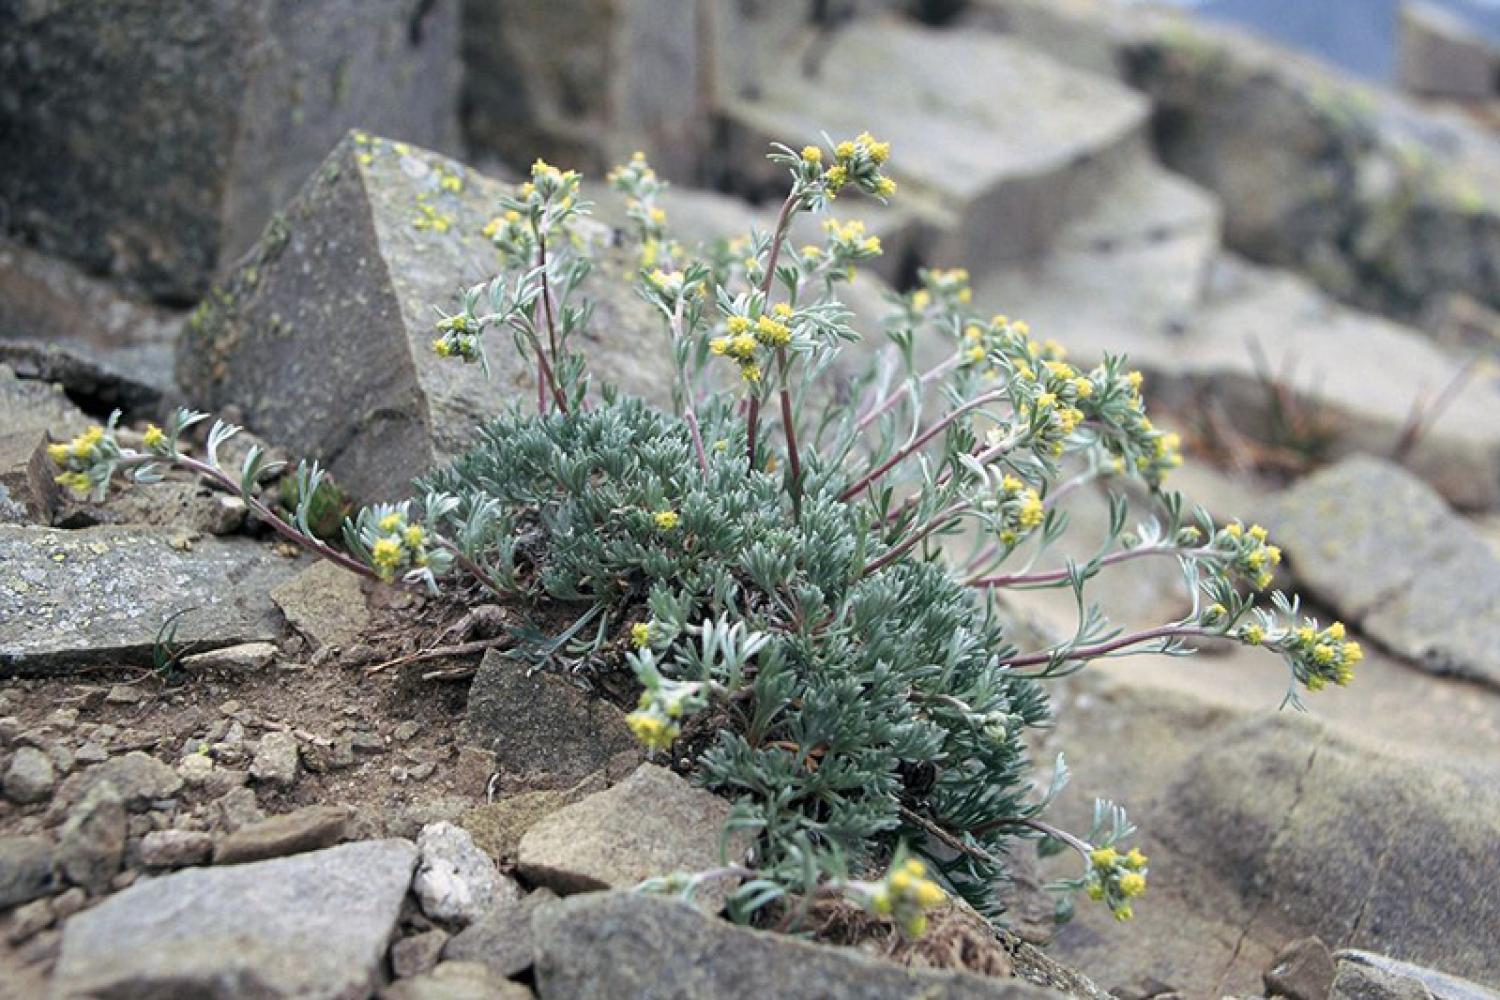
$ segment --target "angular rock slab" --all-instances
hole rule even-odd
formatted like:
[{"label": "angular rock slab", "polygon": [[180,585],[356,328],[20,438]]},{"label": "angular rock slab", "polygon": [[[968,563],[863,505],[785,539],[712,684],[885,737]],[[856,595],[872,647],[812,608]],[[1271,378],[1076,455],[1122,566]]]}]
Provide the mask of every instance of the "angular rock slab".
[{"label": "angular rock slab", "polygon": [[284,630],[281,616],[268,597],[268,590],[295,572],[297,564],[248,539],[197,538],[186,551],[183,537],[168,529],[100,527],[72,531],[0,526],[0,677],[60,673],[95,663],[150,662],[152,647],[164,622],[172,615],[189,608],[178,620],[177,643],[194,643],[199,648],[278,639]]},{"label": "angular rock slab", "polygon": [[[785,184],[784,171],[761,169],[768,142],[817,143],[823,131],[838,141],[867,130],[893,145],[888,170],[901,186],[893,204],[918,216],[929,231],[923,258],[945,266],[961,265],[977,271],[1003,262],[1027,259],[1045,250],[1062,227],[1095,204],[1104,181],[1145,156],[1144,129],[1150,108],[1138,95],[1115,82],[1066,68],[1010,40],[981,32],[936,31],[891,19],[861,20],[833,34],[815,55],[816,75],[809,75],[794,51],[784,65],[765,73],[757,99],[733,99],[723,110],[731,129],[728,161],[751,174],[748,182]],[[857,92],[827,81],[858,81]],[[858,213],[858,203],[845,208],[842,197],[835,209]]]},{"label": "angular rock slab", "polygon": [[[195,314],[178,357],[178,379],[191,399],[211,409],[237,405],[251,427],[268,429],[290,452],[320,459],[344,487],[361,499],[407,496],[410,480],[472,445],[473,430],[514,401],[535,405],[535,371],[518,357],[508,333],[493,331],[487,336],[493,376],[487,380],[478,366],[440,358],[431,350],[437,307],[454,309],[460,289],[495,276],[501,266],[498,252],[482,233],[507,187],[445,157],[398,142],[353,133],[341,141],[236,271]],[[659,401],[669,400],[672,372],[663,324],[621,279],[636,272],[634,260],[603,253],[580,293],[597,303],[589,335],[573,345],[587,353],[592,371],[629,392]]]},{"label": "angular rock slab", "polygon": [[[631,887],[648,878],[679,872],[693,873],[721,865],[720,839],[731,809],[730,802],[692,785],[668,769],[646,763],[613,788],[591,795],[540,820],[523,835],[518,851],[518,868],[524,879],[562,894]],[[705,888],[694,897],[712,913],[722,908],[734,883],[721,879]],[[749,838],[742,834],[730,838],[725,848],[728,863],[736,863],[749,845]]]},{"label": "angular rock slab", "polygon": [[1481,535],[1453,513],[1436,493],[1399,466],[1373,458],[1355,457],[1303,479],[1282,497],[1271,520],[1275,539],[1285,549],[1293,574],[1324,602],[1360,625],[1362,631],[1424,670],[1469,678],[1500,689],[1500,559],[1485,545]]},{"label": "angular rock slab", "polygon": [[536,155],[597,176],[641,148],[665,177],[691,177],[708,135],[708,105],[696,97],[708,57],[700,44],[703,5],[693,0],[556,0],[543,5],[469,2],[464,5],[465,127],[470,142],[514,164],[529,163]]},{"label": "angular rock slab", "polygon": [[1001,980],[968,973],[909,969],[879,960],[852,949],[812,945],[786,936],[735,927],[674,901],[625,893],[580,896],[538,909],[533,917],[536,989],[542,1000],[606,1000],[610,998],[734,1000],[769,997],[803,1000],[927,1000],[1039,1000],[1059,995],[1019,980]]},{"label": "angular rock slab", "polygon": [[510,783],[530,788],[567,788],[595,773],[604,772],[619,754],[639,754],[639,745],[625,724],[624,714],[613,705],[555,675],[544,672],[529,673],[526,665],[493,650],[487,652],[470,686],[464,732],[466,742],[494,753],[497,771]]},{"label": "angular rock slab", "polygon": [[130,0],[105,7],[11,3],[0,9],[0,109],[10,126],[0,135],[0,199],[10,206],[10,226],[43,248],[129,280],[156,298],[186,303],[200,297],[217,265],[248,249],[275,208],[294,192],[342,133],[352,126],[381,129],[447,148],[456,142],[458,4],[409,0],[321,0],[293,4],[275,0]]},{"label": "angular rock slab", "polygon": [[223,998],[317,997],[351,998],[368,996],[379,983],[382,962],[416,863],[416,847],[404,840],[365,841],[289,858],[221,868],[192,869],[140,882],[67,922],[52,987],[53,996],[199,996]]}]

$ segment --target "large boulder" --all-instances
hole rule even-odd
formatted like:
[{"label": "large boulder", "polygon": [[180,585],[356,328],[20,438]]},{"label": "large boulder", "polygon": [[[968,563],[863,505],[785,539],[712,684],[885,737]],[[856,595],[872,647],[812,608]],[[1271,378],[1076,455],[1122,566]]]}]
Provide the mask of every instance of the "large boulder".
[{"label": "large boulder", "polygon": [[1450,511],[1439,495],[1398,466],[1373,458],[1351,458],[1302,480],[1280,499],[1271,522],[1276,538],[1286,551],[1293,573],[1312,594],[1397,654],[1434,673],[1454,674],[1500,688],[1500,560],[1484,543],[1479,533]]},{"label": "large boulder", "polygon": [[[460,289],[498,273],[501,257],[483,233],[506,187],[449,158],[358,132],[341,141],[298,195],[274,220],[253,252],[195,314],[179,353],[178,379],[194,402],[210,408],[237,405],[251,428],[264,428],[292,453],[320,459],[349,491],[365,500],[408,495],[410,480],[470,446],[473,429],[512,402],[535,400],[535,371],[517,355],[507,333],[490,333],[491,373],[438,357],[431,348],[436,307],[455,308]],[[635,261],[604,250],[580,293],[597,303],[585,349],[593,371],[632,393],[660,401],[670,399],[671,362],[661,321],[622,279],[636,272]]]},{"label": "large boulder", "polygon": [[117,274],[156,298],[184,303],[201,296],[217,266],[249,247],[276,206],[291,195],[342,132],[355,125],[384,130],[444,148],[454,144],[457,85],[457,0],[203,0],[125,0],[107,5],[9,3],[0,8],[0,128],[0,200],[9,206],[9,225],[29,241],[97,271]]},{"label": "large boulder", "polygon": [[417,850],[406,840],[365,841],[288,858],[227,867],[191,869],[143,881],[67,922],[52,987],[56,996],[192,996],[240,998],[369,996],[381,980],[383,960],[411,880]]},{"label": "large boulder", "polygon": [[560,164],[596,174],[642,148],[660,171],[674,178],[691,178],[709,131],[709,106],[702,96],[708,64],[702,45],[701,7],[695,0],[553,0],[545,4],[518,4],[481,0],[465,0],[463,15],[465,129],[471,143],[516,164],[540,155]]},{"label": "large boulder", "polygon": [[99,527],[71,531],[0,526],[0,677],[63,672],[100,663],[151,662],[152,650],[169,620],[177,616],[174,649],[190,644],[197,649],[279,639],[285,626],[267,591],[296,571],[296,563],[249,539],[191,538],[168,529]]},{"label": "large boulder", "polygon": [[697,997],[724,1000],[777,997],[829,1000],[895,1000],[916,997],[951,1000],[1054,997],[1059,995],[1017,979],[1002,980],[969,973],[905,968],[847,948],[816,946],[787,936],[735,927],[676,902],[625,893],[607,893],[579,897],[537,909],[532,919],[537,993],[544,1000],[601,1000],[620,997]]},{"label": "large boulder", "polygon": [[[749,188],[785,187],[784,170],[764,161],[769,142],[818,143],[823,132],[839,140],[867,130],[893,145],[887,171],[902,185],[892,205],[915,219],[921,233],[914,250],[924,262],[982,270],[999,263],[1025,260],[1045,250],[1068,222],[1088,212],[1100,199],[1104,181],[1144,156],[1149,105],[1117,82],[1070,69],[1007,39],[986,33],[938,31],[892,18],[860,19],[822,40],[809,36],[780,54],[780,62],[767,67],[756,90],[726,97],[722,114],[726,122],[725,168]],[[828,85],[830,80],[858,82],[858,87]]]}]

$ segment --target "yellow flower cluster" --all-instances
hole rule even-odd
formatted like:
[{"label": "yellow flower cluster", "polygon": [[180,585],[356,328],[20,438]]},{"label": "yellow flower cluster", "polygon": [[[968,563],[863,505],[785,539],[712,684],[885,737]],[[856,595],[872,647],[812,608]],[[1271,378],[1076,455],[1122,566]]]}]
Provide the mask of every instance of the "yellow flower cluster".
[{"label": "yellow flower cluster", "polygon": [[439,336],[431,341],[432,350],[441,358],[457,357],[466,363],[480,362],[483,354],[480,341],[482,329],[476,317],[466,312],[441,318],[436,325]]},{"label": "yellow flower cluster", "polygon": [[664,509],[653,513],[653,522],[658,529],[668,531],[676,529],[680,523],[680,517],[678,513],[670,509]]},{"label": "yellow flower cluster", "polygon": [[1237,520],[1226,525],[1218,531],[1210,544],[1210,549],[1223,558],[1234,572],[1252,584],[1256,590],[1263,590],[1273,582],[1273,569],[1281,563],[1283,557],[1279,547],[1269,544],[1267,530],[1258,524],[1247,529]]},{"label": "yellow flower cluster", "polygon": [[787,303],[777,303],[769,312],[753,317],[736,313],[730,314],[725,321],[726,334],[709,340],[709,348],[713,354],[729,358],[739,365],[741,376],[746,382],[755,383],[760,381],[762,371],[758,358],[759,348],[777,349],[784,347],[792,341],[795,310]]},{"label": "yellow flower cluster", "polygon": [[[867,235],[865,224],[858,219],[842,223],[832,217],[824,221],[823,226],[827,239],[826,252],[836,267],[849,262],[873,258],[884,252],[878,236]],[[822,253],[814,246],[812,255],[821,257]]]},{"label": "yellow flower cluster", "polygon": [[627,163],[617,166],[606,175],[606,180],[612,188],[626,195],[627,217],[637,224],[644,248],[652,248],[651,253],[659,252],[660,242],[664,237],[667,212],[658,204],[658,198],[668,185],[658,179],[657,174],[647,161],[644,152],[636,151]]},{"label": "yellow flower cluster", "polygon": [[1037,491],[1012,475],[1004,475],[994,497],[980,501],[979,513],[994,531],[1000,543],[1007,548],[1014,547],[1044,523],[1046,511],[1045,505]]},{"label": "yellow flower cluster", "polygon": [[49,457],[62,471],[55,476],[55,481],[80,497],[87,496],[96,485],[90,473],[95,467],[109,458],[106,452],[114,451],[112,438],[108,437],[104,428],[94,424],[66,443],[56,443],[48,445],[47,452]]},{"label": "yellow flower cluster", "polygon": [[[627,725],[638,740],[650,750],[667,750],[681,733],[680,720],[706,703],[702,685],[695,682],[680,682],[664,678],[653,670],[652,678],[640,695],[637,709],[626,716]],[[647,645],[650,640],[649,629],[647,625]],[[634,628],[632,641],[637,641]],[[637,643],[638,649],[646,646]]]},{"label": "yellow flower cluster", "polygon": [[404,509],[388,507],[383,510],[378,508],[376,525],[379,533],[370,547],[370,561],[379,576],[387,582],[394,580],[397,574],[408,567],[425,567],[429,560],[426,531],[422,526],[410,523]]},{"label": "yellow flower cluster", "polygon": [[893,917],[905,935],[914,938],[921,937],[926,931],[928,924],[927,912],[945,904],[948,898],[946,893],[935,881],[928,877],[926,866],[919,859],[909,859],[892,869],[883,881],[868,894],[868,907],[876,915]]},{"label": "yellow flower cluster", "polygon": [[1354,678],[1354,668],[1363,658],[1363,651],[1358,642],[1347,640],[1344,623],[1335,621],[1325,629],[1319,630],[1314,623],[1304,625],[1294,630],[1281,644],[1281,651],[1292,659],[1294,672],[1307,689],[1314,692],[1321,690],[1330,682],[1339,686],[1347,686]]},{"label": "yellow flower cluster", "polygon": [[1143,894],[1147,886],[1147,857],[1135,848],[1122,855],[1113,846],[1092,849],[1089,853],[1089,870],[1085,877],[1085,891],[1090,899],[1106,902],[1117,920],[1124,921],[1134,916],[1130,900]]},{"label": "yellow flower cluster", "polygon": [[[893,195],[897,188],[896,181],[882,174],[880,168],[890,157],[890,144],[877,140],[868,132],[862,132],[854,139],[838,143],[834,150],[834,162],[823,171],[822,179],[827,198],[833,198],[847,186],[852,184],[865,193],[884,199]],[[822,165],[824,157],[820,148],[809,146],[802,150],[802,162],[812,165]]]},{"label": "yellow flower cluster", "polygon": [[530,222],[516,208],[511,208],[490,220],[483,228],[482,232],[501,253],[507,264],[513,267],[528,266],[533,263],[536,250],[536,237]]}]

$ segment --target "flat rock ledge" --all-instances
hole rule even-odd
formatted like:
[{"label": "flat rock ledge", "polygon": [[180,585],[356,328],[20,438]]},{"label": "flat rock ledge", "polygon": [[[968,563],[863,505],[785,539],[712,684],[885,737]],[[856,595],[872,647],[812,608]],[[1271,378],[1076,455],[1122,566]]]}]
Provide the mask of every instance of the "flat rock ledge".
[{"label": "flat rock ledge", "polygon": [[52,986],[53,997],[246,997],[353,998],[369,996],[381,981],[383,960],[417,861],[416,847],[404,839],[359,842],[305,854],[252,864],[187,870],[142,882],[67,921]]}]

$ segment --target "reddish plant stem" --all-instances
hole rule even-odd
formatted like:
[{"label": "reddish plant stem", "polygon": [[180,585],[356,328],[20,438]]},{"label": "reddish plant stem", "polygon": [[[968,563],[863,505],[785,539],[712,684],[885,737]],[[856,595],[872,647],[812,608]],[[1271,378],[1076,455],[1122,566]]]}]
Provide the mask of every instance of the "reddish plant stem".
[{"label": "reddish plant stem", "polygon": [[866,576],[875,572],[899,558],[921,541],[939,529],[953,523],[959,514],[969,506],[967,502],[961,501],[938,513],[924,525],[915,531],[899,544],[865,567],[861,576]]},{"label": "reddish plant stem", "polygon": [[988,403],[1006,398],[1006,393],[998,390],[977,397],[947,414],[910,443],[848,488],[840,496],[840,500],[847,502],[907,458],[919,451],[934,437],[948,427],[962,415]]},{"label": "reddish plant stem", "polygon": [[[894,392],[877,407],[859,419],[856,429],[862,431],[871,423],[896,405],[909,394],[909,383],[902,383],[898,390]],[[923,385],[945,375],[959,365],[962,359],[956,353],[954,356],[930,369],[919,376],[918,381]]]},{"label": "reddish plant stem", "polygon": [[[1174,624],[1141,631],[1090,646],[1078,647],[1068,652],[1061,658],[1065,661],[1082,660],[1099,657],[1132,646],[1162,638],[1175,637],[1220,637],[1220,635],[1201,628]],[[1041,665],[1051,662],[1057,651],[1039,651],[1008,660],[1006,665],[1011,667]]]},{"label": "reddish plant stem", "polygon": [[[993,588],[1053,583],[1065,581],[1069,575],[1066,568],[1047,572],[999,575],[968,580],[967,586],[982,588]],[[1116,552],[1099,559],[1096,564],[1100,568],[1143,557],[1158,555],[1177,555],[1194,553],[1200,555],[1209,555],[1208,549],[1188,550],[1175,547],[1148,546]]]}]

